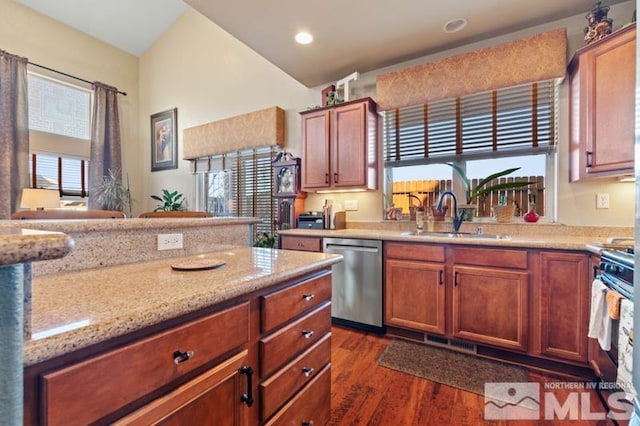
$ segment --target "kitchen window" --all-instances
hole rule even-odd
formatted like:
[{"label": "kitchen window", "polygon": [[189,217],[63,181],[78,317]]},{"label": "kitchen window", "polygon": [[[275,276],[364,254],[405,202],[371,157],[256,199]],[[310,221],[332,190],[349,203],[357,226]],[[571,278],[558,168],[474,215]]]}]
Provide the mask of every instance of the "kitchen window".
[{"label": "kitchen window", "polygon": [[274,185],[272,163],[279,151],[278,147],[270,146],[197,159],[192,162],[192,170],[196,178],[196,208],[205,210],[217,216],[257,217],[263,220],[256,225],[256,233],[266,233],[273,235],[275,231],[275,217],[276,207],[275,200],[272,196]]},{"label": "kitchen window", "polygon": [[[505,178],[517,177],[540,181],[533,189],[539,201],[538,213],[552,216],[555,179],[555,154],[557,143],[557,115],[558,81],[552,80],[512,87],[450,99],[435,101],[428,104],[385,111],[383,126],[385,181],[385,199],[397,207],[405,207],[406,214],[411,203],[409,195],[415,195],[427,204],[432,204],[442,191],[454,188],[459,197],[464,197],[458,174],[443,163],[454,162],[464,169],[470,179],[480,179],[498,171],[513,167],[523,167]],[[519,209],[524,214],[527,210],[527,193],[519,196]],[[484,215],[490,215],[490,209],[484,209]]]},{"label": "kitchen window", "polygon": [[82,200],[87,194],[91,123],[92,91],[81,87],[28,71],[30,150],[30,185],[37,188],[58,189],[64,203],[85,204]]}]

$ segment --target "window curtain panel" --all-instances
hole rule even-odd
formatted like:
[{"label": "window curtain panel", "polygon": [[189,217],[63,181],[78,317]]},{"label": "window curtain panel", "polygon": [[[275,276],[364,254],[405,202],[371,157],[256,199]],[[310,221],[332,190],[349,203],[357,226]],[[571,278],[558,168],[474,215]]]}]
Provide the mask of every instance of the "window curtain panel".
[{"label": "window curtain panel", "polygon": [[0,167],[0,219],[10,219],[12,213],[18,210],[19,206],[21,189],[29,185],[29,140],[28,117],[27,58],[19,57],[0,50],[0,155],[2,167]]},{"label": "window curtain panel", "polygon": [[105,178],[110,176],[110,170],[116,178],[122,178],[121,141],[117,99],[118,93],[116,88],[97,82],[93,82],[94,98],[89,169],[89,194],[88,205],[89,209],[102,209],[97,199],[97,190]]}]

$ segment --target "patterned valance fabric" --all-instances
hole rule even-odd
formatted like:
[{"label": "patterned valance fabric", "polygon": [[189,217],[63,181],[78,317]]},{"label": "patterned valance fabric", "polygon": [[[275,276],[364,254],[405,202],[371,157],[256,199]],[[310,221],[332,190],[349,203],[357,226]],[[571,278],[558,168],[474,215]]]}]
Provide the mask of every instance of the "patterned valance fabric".
[{"label": "patterned valance fabric", "polygon": [[261,110],[185,129],[183,133],[183,159],[192,159],[217,155],[265,146],[284,145],[285,141],[285,111],[277,106]]},{"label": "patterned valance fabric", "polygon": [[558,29],[530,37],[490,47],[397,71],[382,74],[377,77],[377,91],[376,100],[381,110],[386,110],[424,104],[438,100],[456,98],[465,95],[528,83],[564,77],[566,72],[567,52],[566,29]]}]

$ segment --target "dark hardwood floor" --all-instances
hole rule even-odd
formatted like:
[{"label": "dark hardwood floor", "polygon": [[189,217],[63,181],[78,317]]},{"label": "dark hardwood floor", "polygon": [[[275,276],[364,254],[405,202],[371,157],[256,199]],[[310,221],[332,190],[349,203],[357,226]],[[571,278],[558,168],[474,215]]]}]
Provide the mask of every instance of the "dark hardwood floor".
[{"label": "dark hardwood floor", "polygon": [[[330,425],[407,425],[505,425],[510,424],[525,425],[566,424],[595,425],[614,424],[601,421],[538,420],[498,421],[484,421],[484,397],[479,395],[443,385],[377,365],[376,361],[389,342],[391,338],[337,326],[332,326],[332,367],[331,416]],[[590,413],[603,413],[604,410],[595,390],[589,392]],[[530,372],[530,382],[558,382],[562,379]],[[554,394],[562,402],[570,391],[555,390]]]}]

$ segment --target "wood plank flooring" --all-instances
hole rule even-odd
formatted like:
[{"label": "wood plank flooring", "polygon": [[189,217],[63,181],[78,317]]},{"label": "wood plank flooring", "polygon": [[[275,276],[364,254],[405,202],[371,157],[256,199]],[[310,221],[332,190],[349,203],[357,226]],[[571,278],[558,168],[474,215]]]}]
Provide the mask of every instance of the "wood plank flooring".
[{"label": "wood plank flooring", "polygon": [[[331,398],[332,404],[330,425],[387,425],[402,426],[425,425],[507,425],[511,424],[524,425],[563,425],[567,424],[594,425],[614,424],[603,421],[536,420],[500,421],[484,421],[484,396],[478,395],[376,365],[376,361],[391,339],[386,337],[338,326],[332,326],[332,385]],[[603,413],[604,409],[595,391],[590,391],[589,399],[590,413]],[[558,383],[561,379],[530,372],[530,381],[542,383],[549,382]],[[570,391],[554,390],[554,394],[559,401],[564,401]]]}]

